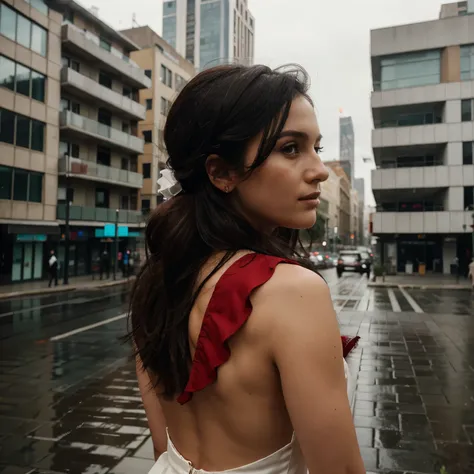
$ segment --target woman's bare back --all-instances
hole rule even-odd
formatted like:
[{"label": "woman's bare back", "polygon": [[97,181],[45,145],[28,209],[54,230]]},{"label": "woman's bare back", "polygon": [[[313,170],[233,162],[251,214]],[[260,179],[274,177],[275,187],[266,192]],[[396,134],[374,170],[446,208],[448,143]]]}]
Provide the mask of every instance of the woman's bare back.
[{"label": "woman's bare back", "polygon": [[[255,309],[248,320],[228,342],[231,355],[228,361],[218,368],[218,380],[203,390],[193,394],[193,398],[183,406],[176,401],[160,400],[171,439],[183,457],[192,461],[194,466],[210,471],[226,470],[256,461],[276,451],[291,441],[293,430],[285,405],[278,373],[271,357],[266,336],[269,331],[270,315],[266,315],[259,303],[259,289],[250,298]],[[234,257],[208,281],[198,297],[189,317],[189,339],[192,358],[195,352],[204,316],[214,291],[215,285],[229,268],[245,254],[241,253]],[[213,259],[203,268],[202,278],[208,275],[217,262]]]}]

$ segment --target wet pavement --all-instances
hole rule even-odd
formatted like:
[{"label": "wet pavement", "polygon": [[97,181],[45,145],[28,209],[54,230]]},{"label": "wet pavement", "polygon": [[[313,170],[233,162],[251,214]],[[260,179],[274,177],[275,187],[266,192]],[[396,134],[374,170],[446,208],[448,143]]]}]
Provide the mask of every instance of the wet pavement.
[{"label": "wet pavement", "polygon": [[[153,453],[149,433],[136,382],[133,363],[129,361],[129,347],[119,341],[126,328],[127,295],[122,287],[11,300],[0,302],[0,474],[52,473],[123,474],[133,472],[147,472],[153,463]],[[396,288],[369,288],[367,278],[349,274],[338,280],[333,269],[322,272],[329,284],[343,334],[361,335],[361,343],[349,360],[355,388],[353,398],[354,420],[367,471],[397,473],[408,472],[461,474],[474,472],[474,300],[470,291],[439,291]]]}]

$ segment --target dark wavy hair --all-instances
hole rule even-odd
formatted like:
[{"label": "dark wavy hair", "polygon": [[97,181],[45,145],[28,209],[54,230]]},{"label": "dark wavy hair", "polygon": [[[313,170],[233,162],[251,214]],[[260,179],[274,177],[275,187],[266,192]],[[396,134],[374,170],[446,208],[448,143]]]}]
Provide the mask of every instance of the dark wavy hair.
[{"label": "dark wavy hair", "polygon": [[[309,80],[306,72],[299,66],[293,65],[274,70],[262,65],[247,67],[239,65],[225,65],[206,70],[192,79],[181,92],[170,109],[164,132],[164,141],[169,158],[168,163],[182,187],[181,193],[158,206],[150,216],[145,233],[147,258],[137,277],[132,291],[129,319],[129,336],[133,341],[145,369],[151,374],[155,386],[159,386],[165,398],[170,398],[182,392],[189,378],[191,359],[188,338],[188,325],[189,315],[197,296],[207,281],[238,251],[244,249],[268,255],[297,258],[298,231],[279,227],[272,235],[264,235],[248,223],[232,204],[231,197],[214,186],[207,175],[205,164],[209,155],[216,154],[226,162],[228,166],[244,175],[251,172],[266,160],[274,148],[288,116],[292,101],[298,96],[308,97]],[[203,265],[215,252],[224,252],[224,256],[205,280],[198,285],[198,276]],[[260,133],[264,134],[250,171],[244,164],[249,141]]]}]

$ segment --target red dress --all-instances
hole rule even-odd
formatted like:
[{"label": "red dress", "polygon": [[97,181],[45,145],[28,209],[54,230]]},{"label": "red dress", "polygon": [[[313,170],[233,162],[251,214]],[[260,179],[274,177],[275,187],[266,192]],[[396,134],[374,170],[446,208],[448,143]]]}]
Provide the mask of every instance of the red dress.
[{"label": "red dress", "polygon": [[[178,403],[185,404],[192,398],[193,393],[202,390],[216,380],[218,367],[225,363],[230,357],[230,352],[227,342],[245,323],[250,315],[252,310],[250,298],[252,291],[266,283],[272,276],[277,265],[281,263],[297,264],[294,260],[252,253],[245,255],[232,264],[223,274],[217,283],[205,313],[197,343],[189,379],[184,391],[177,399]],[[344,358],[357,345],[358,337],[350,338],[343,335],[342,340]]]}]

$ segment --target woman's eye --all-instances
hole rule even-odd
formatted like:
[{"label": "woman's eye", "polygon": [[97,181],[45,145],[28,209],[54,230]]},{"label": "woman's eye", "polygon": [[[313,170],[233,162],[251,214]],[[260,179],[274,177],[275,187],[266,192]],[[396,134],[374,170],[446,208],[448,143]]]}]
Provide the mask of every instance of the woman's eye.
[{"label": "woman's eye", "polygon": [[298,147],[296,143],[291,143],[282,147],[282,152],[287,155],[292,156],[296,155],[299,151]]},{"label": "woman's eye", "polygon": [[321,153],[324,151],[324,147],[315,147],[315,149],[316,153],[320,154]]}]

